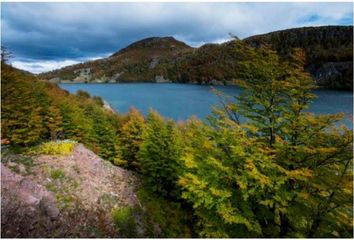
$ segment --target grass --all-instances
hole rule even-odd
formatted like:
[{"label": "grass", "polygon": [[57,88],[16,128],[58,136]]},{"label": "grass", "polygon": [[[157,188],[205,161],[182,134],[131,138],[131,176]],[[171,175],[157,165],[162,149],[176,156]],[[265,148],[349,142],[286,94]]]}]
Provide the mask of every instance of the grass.
[{"label": "grass", "polygon": [[[28,175],[31,171],[31,169],[35,164],[32,158],[33,157],[31,157],[27,155],[23,155],[23,148],[20,150],[19,148],[15,148],[9,147],[11,148],[4,149],[2,150],[1,155],[1,162],[5,163],[12,170],[17,173],[20,173],[19,166],[22,164],[25,168]],[[14,164],[13,166],[9,166],[9,162]]]},{"label": "grass", "polygon": [[62,179],[65,178],[65,172],[63,170],[59,169],[54,169],[56,170],[52,170],[50,173],[50,177],[54,180]]},{"label": "grass", "polygon": [[112,218],[114,225],[118,230],[122,237],[132,238],[137,236],[136,223],[134,217],[134,209],[130,207],[125,207],[112,209]]},{"label": "grass", "polygon": [[51,183],[46,184],[46,188],[50,191],[54,193],[57,200],[59,209],[63,210],[72,207],[74,207],[76,197],[75,195],[77,187],[78,189],[79,184],[76,180],[66,175],[65,171],[61,169],[52,169],[54,170],[49,170],[49,176],[53,181],[49,182]]}]

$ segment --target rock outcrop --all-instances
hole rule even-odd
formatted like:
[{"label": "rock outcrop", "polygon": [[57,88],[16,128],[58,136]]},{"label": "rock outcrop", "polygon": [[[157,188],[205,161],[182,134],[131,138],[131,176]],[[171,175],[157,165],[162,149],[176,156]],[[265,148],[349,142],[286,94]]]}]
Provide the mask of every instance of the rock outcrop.
[{"label": "rock outcrop", "polygon": [[40,155],[33,157],[33,162],[22,174],[18,171],[20,164],[17,160],[24,156],[5,156],[1,165],[1,188],[2,192],[1,215],[2,237],[62,237],[120,237],[119,233],[114,227],[111,214],[113,209],[129,206],[134,207],[140,204],[135,191],[139,181],[131,172],[115,166],[108,162],[103,160],[94,153],[86,148],[81,144],[77,144],[71,154],[66,156]]},{"label": "rock outcrop", "polygon": [[19,237],[40,236],[41,233],[47,231],[47,229],[54,230],[60,213],[56,205],[56,201],[53,194],[40,185],[28,178],[12,172],[9,168],[5,166],[1,163],[1,191],[2,195],[1,204],[1,221],[2,237]]}]

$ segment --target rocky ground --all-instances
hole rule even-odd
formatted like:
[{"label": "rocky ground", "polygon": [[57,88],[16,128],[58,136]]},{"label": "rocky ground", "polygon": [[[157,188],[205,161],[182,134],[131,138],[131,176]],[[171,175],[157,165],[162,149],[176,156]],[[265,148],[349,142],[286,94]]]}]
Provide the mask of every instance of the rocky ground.
[{"label": "rocky ground", "polygon": [[[64,156],[42,155],[28,157],[22,154],[6,154],[7,150],[3,150],[1,169],[1,189],[2,193],[1,210],[1,217],[2,237],[121,237],[119,229],[113,224],[112,211],[125,207],[141,207],[136,194],[136,188],[138,184],[138,180],[131,172],[115,166],[100,158],[81,144],[76,144],[72,154]],[[136,216],[138,235],[143,233],[143,227],[139,222],[139,216]]]}]

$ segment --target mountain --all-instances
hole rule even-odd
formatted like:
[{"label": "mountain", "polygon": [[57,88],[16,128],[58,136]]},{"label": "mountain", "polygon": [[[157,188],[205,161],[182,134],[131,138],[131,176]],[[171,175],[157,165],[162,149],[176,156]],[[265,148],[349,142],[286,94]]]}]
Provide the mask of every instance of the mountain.
[{"label": "mountain", "polygon": [[348,89],[352,89],[353,85],[353,26],[323,26],[321,27],[307,27],[284,30],[261,35],[254,36],[244,39],[244,41],[256,47],[266,44],[268,44],[282,56],[286,57],[293,48],[301,48],[305,51],[307,58],[306,68],[311,74],[319,86],[323,86],[331,88]]},{"label": "mountain", "polygon": [[177,40],[172,37],[153,37],[137,41],[106,58],[65,67],[61,69],[42,74],[40,76],[53,82],[73,82],[77,83],[92,82],[108,82],[112,83],[119,82],[131,82],[154,81],[161,78],[155,68],[160,63],[174,58],[180,54],[193,50],[193,48],[182,42]]},{"label": "mountain", "polygon": [[135,51],[148,52],[153,52],[153,54],[155,54],[159,53],[163,55],[170,52],[172,53],[177,52],[184,49],[187,50],[191,49],[191,47],[184,43],[175,39],[172,37],[150,37],[152,38],[147,38],[133,43],[113,54],[112,57],[121,55],[125,53],[130,53]]},{"label": "mountain", "polygon": [[[107,82],[111,83],[120,82],[181,82],[205,84],[232,84],[234,79],[239,77],[238,71],[241,66],[239,57],[235,50],[238,39],[221,44],[206,44],[198,48],[193,48],[182,42],[170,37],[154,37],[141,40],[126,47],[107,58],[75,65],[44,73],[39,76],[52,82],[72,83],[87,82]],[[259,47],[263,45],[269,45],[281,55],[285,60],[294,48],[302,48],[306,54],[305,68],[313,77],[318,85],[326,88],[352,90],[353,62],[353,26],[324,26],[322,27],[309,27],[290,29],[249,37],[241,41],[255,47]]]}]

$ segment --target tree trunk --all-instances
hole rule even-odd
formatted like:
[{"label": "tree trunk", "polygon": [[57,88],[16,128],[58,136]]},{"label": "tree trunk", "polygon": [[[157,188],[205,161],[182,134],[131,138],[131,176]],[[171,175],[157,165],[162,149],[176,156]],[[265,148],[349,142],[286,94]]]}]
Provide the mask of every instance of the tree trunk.
[{"label": "tree trunk", "polygon": [[316,217],[316,218],[313,222],[312,224],[309,232],[308,235],[309,238],[313,238],[319,226],[320,226],[321,220],[319,217]]},{"label": "tree trunk", "polygon": [[281,213],[280,214],[280,219],[281,223],[280,228],[280,238],[284,238],[288,232],[289,225],[288,222],[286,215],[287,214]]}]

